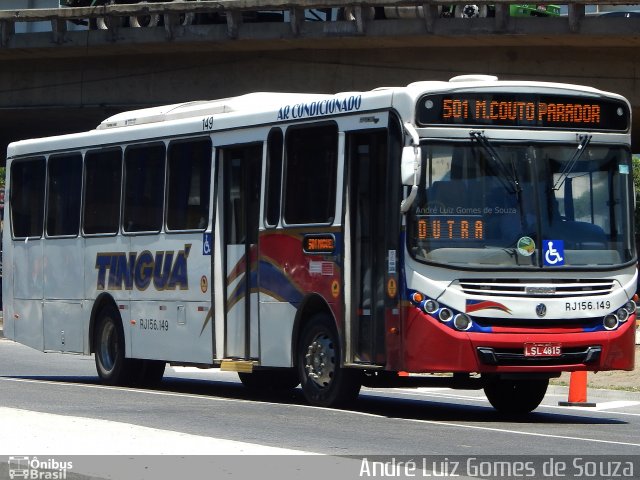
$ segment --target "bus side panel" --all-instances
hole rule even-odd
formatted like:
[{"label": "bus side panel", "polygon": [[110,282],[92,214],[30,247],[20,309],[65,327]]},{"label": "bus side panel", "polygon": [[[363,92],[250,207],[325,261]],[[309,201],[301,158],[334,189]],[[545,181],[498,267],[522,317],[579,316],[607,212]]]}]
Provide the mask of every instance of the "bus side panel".
[{"label": "bus side panel", "polygon": [[[54,239],[49,238],[45,241],[44,250],[44,298],[60,300],[79,300],[83,298],[84,278],[83,253],[83,246],[84,240],[80,238]],[[44,317],[46,322],[48,317]]]},{"label": "bus side panel", "polygon": [[51,351],[82,353],[84,349],[84,343],[83,310],[81,302],[63,301],[45,301],[43,309],[44,325],[44,350]]},{"label": "bus side panel", "polygon": [[31,347],[44,352],[43,325],[42,300],[34,300],[14,299],[13,306],[13,313],[15,334],[13,339],[17,342]]},{"label": "bus side panel", "polygon": [[279,367],[293,367],[291,347],[294,323],[297,310],[294,306],[286,302],[281,302],[263,295],[260,302],[260,362],[262,366]]},{"label": "bus side panel", "polygon": [[13,259],[13,244],[9,230],[10,231],[8,219],[2,234],[2,239],[4,248],[0,255],[2,262],[2,276],[0,280],[4,280],[1,285],[2,289],[3,329],[4,336],[11,339],[15,339],[15,330],[14,307],[13,300],[14,296],[13,291],[13,283],[11,280],[13,277],[14,264]]},{"label": "bus side panel", "polygon": [[207,364],[211,363],[213,357],[212,344],[212,322],[203,320],[209,308],[204,303],[177,301],[131,301],[131,320],[129,324],[132,352],[131,356],[135,358]]},{"label": "bus side panel", "polygon": [[18,241],[13,243],[13,273],[12,280],[14,300],[14,339],[18,342],[40,350],[44,350],[42,300],[43,292],[43,239],[30,239],[26,241]]},{"label": "bus side panel", "polygon": [[[101,294],[107,291],[114,300],[122,316],[126,349],[126,356],[130,357],[130,348],[129,329],[127,328],[131,290],[127,289],[126,275],[116,267],[119,255],[126,255],[130,250],[130,238],[119,236],[103,236],[99,237],[85,237],[84,266],[85,275],[84,280],[85,298],[91,301],[91,305],[84,309],[85,319],[85,335],[88,335],[89,330],[88,326],[90,313],[93,307],[93,302]],[[86,336],[87,345],[93,344],[93,339]]]},{"label": "bus side panel", "polygon": [[[117,302],[126,302],[130,301],[131,286],[125,272],[117,267],[123,264],[128,267],[128,260],[127,255],[130,250],[130,237],[114,236],[106,237],[91,237],[85,238],[84,260],[85,276],[85,298],[94,299],[103,292],[108,291]],[[119,256],[124,256],[124,261],[119,263]]]},{"label": "bus side panel", "polygon": [[29,239],[24,241],[19,240],[13,243],[13,276],[12,281],[14,297],[21,299],[42,299],[43,295],[43,272],[44,268],[43,249],[43,239]]},{"label": "bus side panel", "polygon": [[92,238],[86,240],[85,268],[87,273],[86,289],[88,298],[94,298],[106,291],[114,298],[121,314],[124,331],[127,357],[210,364],[213,358],[212,325],[210,310],[211,298],[209,282],[211,256],[204,254],[202,245],[203,232]]},{"label": "bus side panel", "polygon": [[[343,306],[341,280],[342,270],[338,261],[342,254],[340,247],[342,240],[339,227],[329,226],[323,227],[293,228],[263,232],[260,237],[259,272],[260,306],[260,330],[261,364],[267,366],[283,366],[288,367],[292,365],[292,355],[291,348],[294,322],[299,309],[308,295],[313,295],[324,300],[333,313],[340,332],[343,322]],[[335,240],[336,252],[324,254],[309,254],[304,252],[303,241],[307,231],[311,235],[331,235]]]},{"label": "bus side panel", "polygon": [[84,285],[83,244],[84,240],[80,238],[64,239],[46,239],[44,246],[44,308],[43,313],[44,349],[48,351],[59,351],[79,353],[83,352],[83,336],[84,332],[82,300]]},{"label": "bus side panel", "polygon": [[262,366],[289,367],[293,365],[292,339],[295,320],[298,309],[304,298],[304,294],[299,283],[306,270],[302,268],[290,268],[303,263],[301,242],[293,235],[289,235],[283,230],[269,230],[260,233],[258,271],[260,298],[260,361]]}]

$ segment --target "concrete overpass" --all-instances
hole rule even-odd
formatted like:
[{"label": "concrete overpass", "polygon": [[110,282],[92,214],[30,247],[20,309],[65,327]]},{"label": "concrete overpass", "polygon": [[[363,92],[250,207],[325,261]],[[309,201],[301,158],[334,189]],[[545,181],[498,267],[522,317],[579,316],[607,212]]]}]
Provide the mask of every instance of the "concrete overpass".
[{"label": "concrete overpass", "polygon": [[[156,3],[42,10],[0,11],[0,160],[4,160],[6,144],[13,140],[94,128],[105,116],[127,109],[199,99],[214,99],[258,90],[326,92],[369,89],[387,85],[401,85],[424,79],[445,79],[461,73],[488,73],[504,79],[533,79],[584,84],[624,94],[632,102],[635,119],[640,117],[640,17],[584,16],[585,8],[596,0],[577,0],[568,6],[568,15],[552,18],[510,16],[507,0],[492,0],[496,16],[488,18],[440,18],[437,3],[423,0],[369,0],[351,5],[347,19],[338,20],[334,9],[325,21],[311,21],[310,9],[331,9],[350,3],[336,0],[224,0],[192,2]],[[157,15],[161,23],[156,27],[138,28],[122,26],[130,16]],[[49,32],[19,33],[21,22],[48,21]],[[107,18],[113,28],[105,30],[77,29],[80,21],[87,23],[99,18]],[[273,22],[251,22],[256,12],[285,12]],[[184,12],[204,16],[208,21],[184,26]],[[410,17],[405,9],[393,18],[393,7],[418,8],[420,14]],[[633,131],[634,150],[640,148],[640,123]],[[601,3],[617,4],[622,0],[609,0]]]}]

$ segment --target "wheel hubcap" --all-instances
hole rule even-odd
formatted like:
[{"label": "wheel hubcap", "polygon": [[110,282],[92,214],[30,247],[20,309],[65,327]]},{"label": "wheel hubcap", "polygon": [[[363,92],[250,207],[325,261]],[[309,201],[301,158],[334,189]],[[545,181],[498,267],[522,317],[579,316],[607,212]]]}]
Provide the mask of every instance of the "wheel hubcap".
[{"label": "wheel hubcap", "polygon": [[111,371],[113,368],[115,363],[115,359],[117,355],[117,349],[116,332],[113,323],[109,323],[103,328],[100,343],[100,351],[99,353],[102,365],[107,371]]},{"label": "wheel hubcap", "polygon": [[308,347],[305,357],[305,369],[308,377],[317,385],[322,388],[326,388],[330,383],[333,377],[335,370],[335,351],[333,343],[328,335],[323,334],[316,336]]}]

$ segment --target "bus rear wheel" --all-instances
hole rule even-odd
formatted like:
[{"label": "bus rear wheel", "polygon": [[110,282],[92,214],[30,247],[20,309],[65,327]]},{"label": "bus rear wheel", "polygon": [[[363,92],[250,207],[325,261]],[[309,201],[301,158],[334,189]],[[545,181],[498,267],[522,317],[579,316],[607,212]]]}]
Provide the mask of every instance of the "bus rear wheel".
[{"label": "bus rear wheel", "polygon": [[542,401],[547,391],[549,379],[519,379],[515,380],[499,379],[489,381],[485,386],[484,390],[486,397],[494,408],[501,413],[510,414],[525,414],[530,412],[537,408]]},{"label": "bus rear wheel", "polygon": [[151,387],[156,386],[161,383],[165,370],[166,362],[158,360],[140,360],[137,362],[140,362],[137,373],[138,377],[135,382],[141,386],[149,386]]},{"label": "bus rear wheel", "polygon": [[329,407],[346,405],[357,398],[362,382],[362,371],[342,368],[339,338],[332,320],[325,314],[317,314],[312,317],[304,328],[298,340],[296,362],[303,393],[309,403],[316,406]]},{"label": "bus rear wheel", "polygon": [[100,378],[105,384],[112,385],[121,385],[129,383],[131,374],[134,366],[131,359],[125,358],[125,344],[124,333],[121,320],[119,313],[114,306],[110,305],[103,308],[98,317],[94,339],[94,344],[95,360],[97,372]]}]

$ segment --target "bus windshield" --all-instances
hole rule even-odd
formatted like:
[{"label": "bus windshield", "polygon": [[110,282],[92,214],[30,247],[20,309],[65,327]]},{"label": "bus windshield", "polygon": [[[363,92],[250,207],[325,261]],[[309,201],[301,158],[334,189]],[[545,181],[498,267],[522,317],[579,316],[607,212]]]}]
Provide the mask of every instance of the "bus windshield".
[{"label": "bus windshield", "polygon": [[423,172],[419,193],[408,218],[408,245],[411,255],[418,261],[441,264],[455,268],[549,268],[612,267],[629,262],[635,257],[631,228],[632,181],[629,149],[619,146],[592,145],[586,136],[577,144],[523,144],[490,142],[485,139],[472,137],[468,143],[429,143],[422,146]]}]

